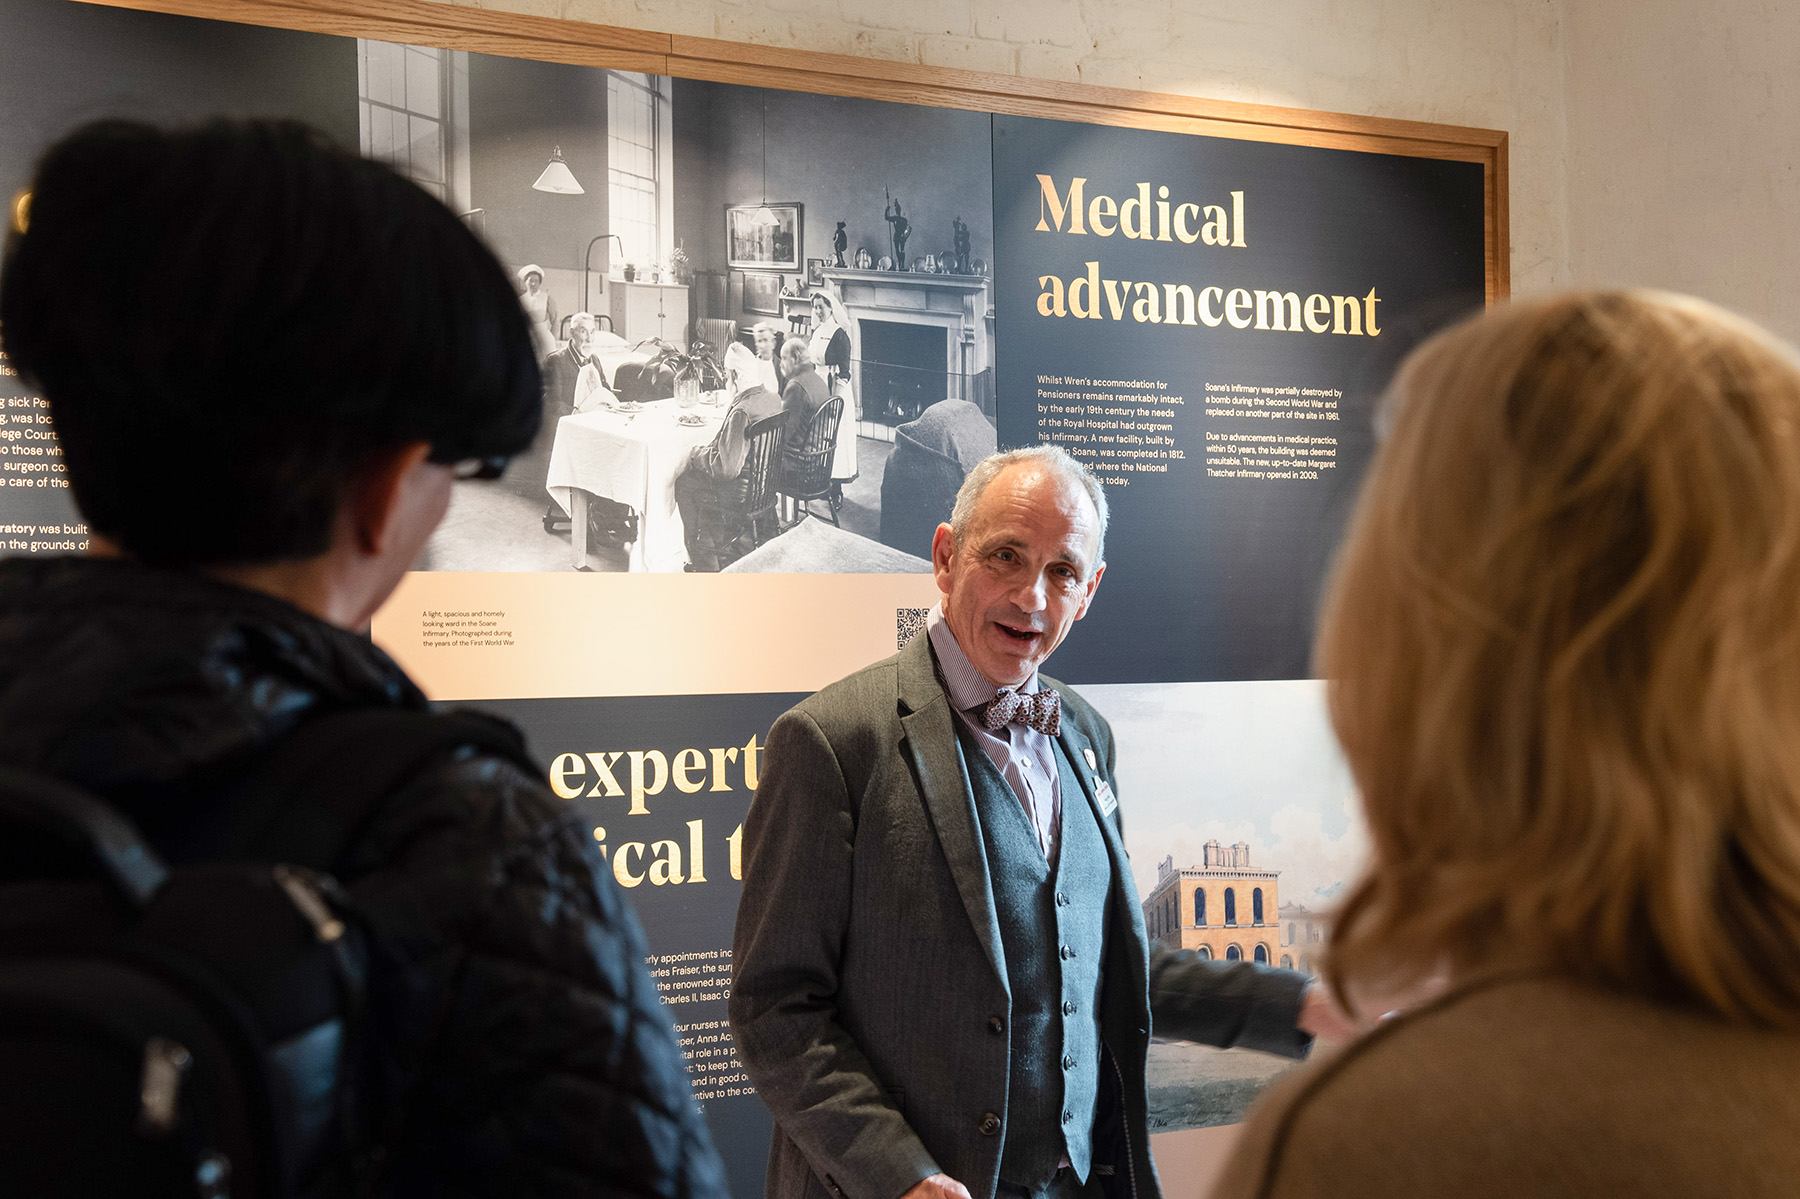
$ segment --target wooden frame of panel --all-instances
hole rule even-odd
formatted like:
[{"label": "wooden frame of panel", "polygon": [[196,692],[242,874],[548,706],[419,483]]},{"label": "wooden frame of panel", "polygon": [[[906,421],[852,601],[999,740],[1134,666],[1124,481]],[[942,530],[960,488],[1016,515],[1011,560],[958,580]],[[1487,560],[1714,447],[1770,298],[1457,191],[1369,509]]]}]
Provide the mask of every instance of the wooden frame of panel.
[{"label": "wooden frame of panel", "polygon": [[86,0],[114,6],[313,32],[373,38],[485,53],[737,84],[1221,137],[1475,162],[1484,166],[1486,295],[1490,303],[1510,295],[1508,135],[1502,131],[1133,91],[697,38],[415,0]]}]

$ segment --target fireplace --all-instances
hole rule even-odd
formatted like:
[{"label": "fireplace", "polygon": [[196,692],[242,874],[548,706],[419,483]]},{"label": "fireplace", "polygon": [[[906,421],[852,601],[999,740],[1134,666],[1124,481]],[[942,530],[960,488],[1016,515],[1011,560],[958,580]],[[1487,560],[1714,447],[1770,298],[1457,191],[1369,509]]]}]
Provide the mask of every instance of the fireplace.
[{"label": "fireplace", "polygon": [[949,396],[947,330],[941,326],[912,324],[866,318],[860,322],[861,359],[859,392],[864,420],[892,427],[916,419],[926,407]]},{"label": "fireplace", "polygon": [[859,435],[893,441],[895,426],[916,418],[924,408],[951,397],[979,404],[993,421],[992,353],[992,281],[984,277],[826,267],[823,272],[826,288],[836,293],[849,316]]}]

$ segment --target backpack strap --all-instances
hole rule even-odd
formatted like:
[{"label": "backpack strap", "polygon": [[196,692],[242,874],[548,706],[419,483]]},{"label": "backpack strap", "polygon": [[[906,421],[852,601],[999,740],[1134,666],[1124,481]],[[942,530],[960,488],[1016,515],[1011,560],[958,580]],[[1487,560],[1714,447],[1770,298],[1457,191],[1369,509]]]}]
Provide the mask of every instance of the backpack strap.
[{"label": "backpack strap", "polygon": [[529,757],[521,733],[508,722],[466,709],[443,714],[407,709],[369,708],[342,711],[307,720],[280,738],[225,788],[204,856],[235,860],[277,861],[329,873],[367,821],[374,807],[435,765],[465,749],[507,761],[534,777],[540,772]]},{"label": "backpack strap", "polygon": [[35,833],[97,866],[114,889],[138,909],[148,904],[170,876],[167,866],[132,822],[107,803],[85,791],[51,777],[11,767],[0,767],[0,819],[7,827],[8,848],[14,857],[28,857],[42,846],[22,847],[18,841]]}]

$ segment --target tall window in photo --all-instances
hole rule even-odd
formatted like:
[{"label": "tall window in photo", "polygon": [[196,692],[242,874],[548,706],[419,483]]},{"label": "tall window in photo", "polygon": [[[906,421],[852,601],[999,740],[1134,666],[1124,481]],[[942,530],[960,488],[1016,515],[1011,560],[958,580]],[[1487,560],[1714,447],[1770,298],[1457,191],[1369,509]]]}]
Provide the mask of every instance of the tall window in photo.
[{"label": "tall window in photo", "polygon": [[358,39],[358,83],[360,150],[365,156],[386,163],[461,213],[467,208],[468,185],[466,55],[460,52]]},{"label": "tall window in photo", "polygon": [[655,75],[613,71],[608,76],[608,119],[609,231],[620,236],[624,260],[643,268],[666,261],[672,247],[672,190],[669,179],[672,156],[672,131],[667,79]]}]

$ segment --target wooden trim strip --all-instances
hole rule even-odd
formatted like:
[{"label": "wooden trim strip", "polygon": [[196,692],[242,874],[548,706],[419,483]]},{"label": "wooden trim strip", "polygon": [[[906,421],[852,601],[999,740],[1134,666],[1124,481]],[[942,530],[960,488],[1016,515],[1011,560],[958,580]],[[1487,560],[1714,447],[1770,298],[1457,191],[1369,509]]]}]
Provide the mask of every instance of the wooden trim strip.
[{"label": "wooden trim strip", "polygon": [[[1136,91],[729,42],[679,35],[671,37],[671,75],[700,78],[699,70],[739,69],[748,81],[765,86],[851,95],[872,83],[903,84],[924,93],[961,92],[964,101],[950,106],[1002,111],[994,105],[1023,98],[1084,111],[1111,109],[1133,114],[1161,114],[1250,126],[1257,125],[1420,141],[1449,142],[1492,149],[1505,143],[1504,131]],[[794,80],[803,75],[808,81],[803,85]],[[836,76],[837,86],[825,83]]]},{"label": "wooden trim strip", "polygon": [[977,92],[868,76],[855,78],[797,68],[777,68],[674,56],[669,59],[674,76],[713,82],[824,94],[1124,127],[1249,140],[1488,163],[1492,161],[1493,146],[1484,142],[1459,138],[1454,127],[1402,122],[1403,129],[1386,133],[1282,124],[1152,108],[1135,109],[997,92]]},{"label": "wooden trim strip", "polygon": [[1490,305],[1503,301],[1510,296],[1510,215],[1509,144],[1508,136],[1502,132],[1486,171],[1488,193],[1485,208],[1485,220],[1488,257],[1487,261],[1488,301]]}]

